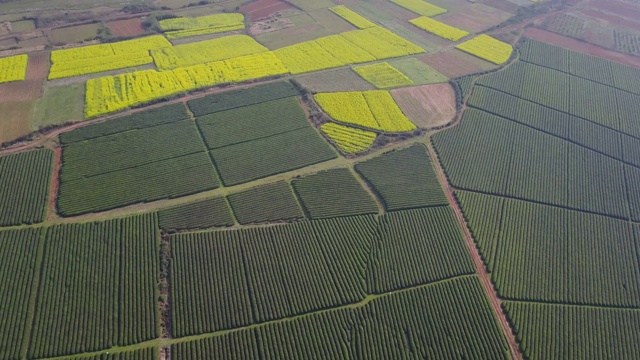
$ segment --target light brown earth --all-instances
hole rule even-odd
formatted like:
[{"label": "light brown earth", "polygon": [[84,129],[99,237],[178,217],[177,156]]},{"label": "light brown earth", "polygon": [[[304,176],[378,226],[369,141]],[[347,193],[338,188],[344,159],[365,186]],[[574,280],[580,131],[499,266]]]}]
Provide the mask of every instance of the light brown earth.
[{"label": "light brown earth", "polygon": [[143,34],[145,31],[142,25],[142,19],[138,18],[130,19],[120,20],[114,21],[107,23],[107,27],[110,29],[114,36],[120,37],[129,36],[135,36]]},{"label": "light brown earth", "polygon": [[301,85],[313,93],[322,92],[351,91],[356,91],[375,90],[375,87],[363,79],[352,70],[349,68],[344,68],[340,69],[323,71],[297,76],[296,79]]},{"label": "light brown earth", "polygon": [[247,14],[251,22],[264,18],[265,18],[277,12],[284,10],[295,9],[292,5],[286,2],[279,0],[259,0],[240,7],[240,12]]},{"label": "light brown earth", "polygon": [[470,74],[482,72],[495,68],[496,66],[488,62],[479,59],[473,56],[456,49],[451,49],[433,54],[422,55],[419,59],[435,69],[439,72],[450,78],[455,78]]},{"label": "light brown earth", "polygon": [[599,57],[638,68],[640,68],[640,57],[620,53],[605,49],[599,46],[580,41],[567,37],[536,28],[530,27],[525,30],[525,36],[532,39],[571,50]]},{"label": "light brown earth", "polygon": [[499,10],[483,4],[472,4],[455,9],[444,14],[436,16],[435,19],[452,26],[472,32],[478,32],[483,31],[501,23],[511,17],[511,13]]},{"label": "light brown earth", "polygon": [[393,97],[405,115],[417,126],[421,128],[431,128],[443,126],[453,120],[456,114],[456,99],[454,90],[449,83],[443,83],[441,84],[436,84],[397,89],[390,91]]},{"label": "light brown earth", "polygon": [[47,78],[49,70],[50,64],[49,59],[50,55],[49,52],[38,52],[29,54],[27,69],[26,74],[26,80],[39,79],[43,79]]},{"label": "light brown earth", "polygon": [[29,101],[9,102],[0,103],[0,143],[7,141],[10,141],[21,136],[27,135],[31,132],[30,123],[35,103],[34,99]]}]

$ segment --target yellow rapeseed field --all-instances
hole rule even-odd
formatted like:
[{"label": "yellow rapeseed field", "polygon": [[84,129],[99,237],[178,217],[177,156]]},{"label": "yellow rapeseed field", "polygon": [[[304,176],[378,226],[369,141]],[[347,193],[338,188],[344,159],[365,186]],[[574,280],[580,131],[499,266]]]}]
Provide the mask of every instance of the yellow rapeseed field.
[{"label": "yellow rapeseed field", "polygon": [[427,17],[423,16],[409,21],[411,23],[420,28],[436,35],[445,39],[453,41],[457,41],[470,34],[468,32],[443,23]]},{"label": "yellow rapeseed field", "polygon": [[350,31],[340,35],[356,46],[365,50],[379,60],[421,53],[425,52],[425,50],[384,28],[376,26],[367,29]]},{"label": "yellow rapeseed field", "polygon": [[334,57],[316,41],[309,41],[282,48],[274,51],[274,54],[279,58],[292,74],[297,74],[338,67],[343,66],[347,64]]},{"label": "yellow rapeseed field", "polygon": [[441,14],[446,12],[447,10],[426,2],[421,0],[390,0],[394,3],[411,11],[420,15],[427,16],[433,16]]},{"label": "yellow rapeseed field", "polygon": [[85,117],[93,117],[179,93],[207,86],[212,86],[227,83],[234,83],[289,73],[283,64],[270,51],[241,57],[164,71],[146,70],[88,80],[86,86]]},{"label": "yellow rapeseed field", "polygon": [[366,80],[378,88],[387,88],[411,85],[414,82],[398,70],[386,62],[376,64],[359,66],[353,68],[353,70]]},{"label": "yellow rapeseed field", "polygon": [[372,145],[376,138],[377,134],[373,132],[349,127],[334,123],[325,123],[320,128],[323,133],[327,135],[338,148],[344,152],[352,154],[366,150]]},{"label": "yellow rapeseed field", "polygon": [[2,69],[0,72],[0,83],[24,80],[26,75],[26,71],[28,59],[28,55],[18,55],[4,58],[0,58],[0,69]]},{"label": "yellow rapeseed field", "polygon": [[456,48],[476,56],[480,58],[491,62],[495,64],[503,64],[509,59],[513,51],[513,49],[511,45],[498,40],[487,35],[483,34],[456,46]]},{"label": "yellow rapeseed field", "polygon": [[193,18],[174,18],[161,20],[158,24],[161,30],[165,32],[166,36],[171,39],[179,38],[198,35],[224,32],[236,30],[240,30],[245,28],[243,15],[236,13],[222,14],[217,14],[209,15]]},{"label": "yellow rapeseed field", "polygon": [[359,127],[393,133],[413,131],[416,128],[402,112],[397,105],[389,92],[382,90],[374,90],[376,91],[355,92],[318,93],[314,97],[317,102],[327,114],[337,121],[347,124],[355,125]]},{"label": "yellow rapeseed field", "polygon": [[368,105],[378,124],[380,130],[387,132],[406,132],[415,130],[416,126],[405,116],[389,92],[381,90],[377,90],[375,91],[368,91],[363,93]]},{"label": "yellow rapeseed field", "polygon": [[338,60],[344,65],[361,63],[375,61],[375,57],[360,47],[355,46],[340,35],[332,35],[326,37],[320,38],[314,41],[318,44],[325,50]]},{"label": "yellow rapeseed field", "polygon": [[355,26],[361,29],[365,29],[367,28],[376,26],[376,24],[372,22],[355,12],[343,5],[332,7],[328,9],[346,20]]},{"label": "yellow rapeseed field", "polygon": [[167,39],[159,35],[138,39],[125,41],[52,51],[51,56],[52,64],[49,75],[49,79],[54,79],[100,72],[137,66],[152,63],[153,60],[149,54],[150,50],[166,47],[171,47],[171,43]]},{"label": "yellow rapeseed field", "polygon": [[197,64],[201,64],[268,51],[268,49],[260,44],[252,38],[246,35],[234,35],[219,38],[159,49],[151,51],[151,55],[156,65],[160,70],[173,69]]}]

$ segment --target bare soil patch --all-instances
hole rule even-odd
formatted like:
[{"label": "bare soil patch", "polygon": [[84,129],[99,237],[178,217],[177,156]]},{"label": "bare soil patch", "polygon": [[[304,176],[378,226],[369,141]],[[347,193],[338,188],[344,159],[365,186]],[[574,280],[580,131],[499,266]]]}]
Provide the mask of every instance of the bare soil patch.
[{"label": "bare soil patch", "polygon": [[503,11],[481,4],[471,4],[471,5],[452,10],[444,14],[437,16],[436,20],[440,21],[452,26],[472,32],[480,32],[488,29],[503,22],[513,15],[511,13]]},{"label": "bare soil patch", "polygon": [[531,27],[526,29],[525,34],[526,37],[553,45],[563,47],[570,50],[580,52],[635,67],[640,69],[640,58],[630,55],[620,53],[610,50],[605,49],[596,45],[591,44],[560,35],[536,28]]},{"label": "bare soil patch", "polygon": [[243,6],[240,9],[241,12],[247,14],[249,18],[252,22],[260,19],[265,18],[279,11],[291,9],[296,9],[292,5],[283,1],[279,0],[259,0]]},{"label": "bare soil patch", "polygon": [[2,142],[9,141],[21,136],[31,133],[30,124],[34,106],[34,100],[18,102],[6,102],[0,103],[0,114],[3,114],[0,118],[0,143]]},{"label": "bare soil patch", "polygon": [[614,15],[608,14],[604,12],[592,9],[584,9],[579,11],[580,13],[589,17],[605,21],[613,26],[629,28],[629,29],[640,30],[640,19],[636,19],[639,21],[634,21]]},{"label": "bare soil patch", "polygon": [[107,23],[107,27],[110,29],[114,36],[119,36],[117,37],[126,36],[136,36],[144,33],[145,31],[142,25],[142,19],[138,18],[133,19],[119,20]]},{"label": "bare soil patch", "polygon": [[21,101],[35,100],[41,96],[44,79],[33,79],[31,80],[27,80],[0,84],[0,101],[3,103]]},{"label": "bare soil patch", "polygon": [[39,79],[43,79],[47,78],[50,64],[49,59],[49,52],[41,52],[29,54],[26,76],[26,80]]},{"label": "bare soil patch", "polygon": [[479,59],[473,56],[456,49],[450,49],[445,51],[433,54],[428,54],[420,57],[420,60],[426,63],[441,73],[450,78],[460,77],[465,75],[487,71],[496,67],[495,65]]},{"label": "bare soil patch", "polygon": [[417,126],[421,128],[432,128],[445,125],[455,118],[456,112],[456,99],[454,90],[449,83],[426,85],[392,90],[391,93],[394,98],[405,115]]},{"label": "bare soil patch", "polygon": [[628,2],[619,1],[615,0],[596,0],[589,3],[589,6],[597,8],[613,14],[632,19],[640,19],[640,5]]},{"label": "bare soil patch", "polygon": [[478,0],[477,2],[494,8],[502,11],[514,14],[517,13],[519,6],[507,0]]},{"label": "bare soil patch", "polygon": [[356,91],[374,90],[375,87],[360,77],[355,72],[348,68],[331,70],[316,72],[296,77],[296,80],[304,87],[313,93],[322,92]]},{"label": "bare soil patch", "polygon": [[262,20],[254,22],[250,25],[249,32],[253,35],[258,35],[280,30],[295,26],[288,18],[280,17],[274,15]]}]

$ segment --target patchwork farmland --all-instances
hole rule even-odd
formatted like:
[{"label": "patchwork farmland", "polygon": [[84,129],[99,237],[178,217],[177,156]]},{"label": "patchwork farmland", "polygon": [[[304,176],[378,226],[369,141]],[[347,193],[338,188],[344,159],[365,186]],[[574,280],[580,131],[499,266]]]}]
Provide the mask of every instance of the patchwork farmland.
[{"label": "patchwork farmland", "polygon": [[640,109],[639,4],[625,0],[579,2],[573,1],[485,0],[478,2],[427,0],[230,0],[190,3],[183,0],[160,0],[152,3],[82,2],[0,2],[0,240],[3,319],[0,323],[0,359],[588,359],[637,357],[640,334]]}]

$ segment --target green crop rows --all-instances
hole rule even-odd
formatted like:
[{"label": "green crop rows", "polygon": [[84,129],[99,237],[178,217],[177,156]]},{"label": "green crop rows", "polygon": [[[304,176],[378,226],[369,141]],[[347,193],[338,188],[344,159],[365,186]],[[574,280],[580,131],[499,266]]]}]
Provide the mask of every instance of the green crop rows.
[{"label": "green crop rows", "polygon": [[242,192],[227,196],[237,220],[241,224],[246,224],[287,220],[299,219],[304,217],[300,207],[288,183],[284,182],[278,182],[261,186]]},{"label": "green crop rows", "polygon": [[368,193],[354,177],[349,170],[344,168],[331,170],[312,175],[299,179],[295,179],[292,184],[306,212],[310,218],[314,219],[363,214],[370,214],[377,213],[378,209],[374,201]]},{"label": "green crop rows", "polygon": [[0,157],[0,200],[0,226],[36,223],[43,221],[46,214],[46,208],[49,192],[54,155],[53,151],[46,149],[41,149]]},{"label": "green crop rows", "polygon": [[165,230],[182,230],[189,229],[206,228],[218,226],[232,226],[234,222],[228,205],[224,198],[213,198],[165,209],[158,212],[159,222],[159,226]]},{"label": "green crop rows", "polygon": [[115,345],[127,345],[159,337],[157,300],[158,294],[157,286],[159,270],[157,251],[158,245],[157,222],[154,215],[144,215],[105,222],[54,226],[46,230],[44,257],[33,331],[33,337],[29,350],[29,357],[47,357],[86,352],[109,348]]},{"label": "green crop rows", "polygon": [[172,348],[172,355],[176,360],[225,358],[232,354],[240,358],[253,358],[260,353],[263,359],[349,359],[458,358],[509,359],[508,347],[491,312],[488,301],[482,291],[480,283],[475,277],[469,276],[381,297],[356,308],[345,308],[299,317],[293,320],[260,326],[251,330],[234,331],[227,334],[197,341],[176,344]]},{"label": "green crop rows", "polygon": [[419,207],[445,205],[449,204],[441,188],[425,147],[421,145],[414,145],[408,148],[387,153],[365,162],[356,164],[355,168],[372,186],[384,203],[385,209],[389,211]]},{"label": "green crop rows", "polygon": [[188,105],[194,115],[199,117],[208,114],[247,106],[298,95],[298,91],[293,86],[290,82],[276,82],[273,83],[255,86],[250,88],[216,94],[201,98],[189,101]]}]

